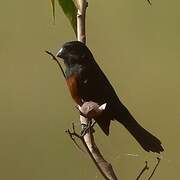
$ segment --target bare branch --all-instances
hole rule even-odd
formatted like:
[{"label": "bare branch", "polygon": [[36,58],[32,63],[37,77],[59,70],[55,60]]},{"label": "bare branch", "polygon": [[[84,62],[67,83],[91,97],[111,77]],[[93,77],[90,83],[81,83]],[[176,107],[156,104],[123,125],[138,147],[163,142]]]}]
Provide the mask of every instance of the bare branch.
[{"label": "bare branch", "polygon": [[65,74],[63,69],[60,63],[54,54],[49,51],[46,50],[45,52],[51,56],[53,60],[55,60],[59,67],[64,77],[65,77]]},{"label": "bare branch", "polygon": [[86,27],[85,29],[86,25],[85,27],[86,23],[85,24],[86,16],[86,9],[88,4],[86,0],[76,0],[77,8],[78,9],[77,14],[77,40],[82,42],[85,43],[86,43]]},{"label": "bare branch", "polygon": [[[117,180],[117,178],[113,174],[113,170],[111,164],[110,164],[106,161],[104,159],[100,153],[100,152],[95,144],[93,144],[93,146],[90,152],[90,148],[89,148],[87,143],[84,138],[84,137],[76,133],[75,128],[73,125],[73,130],[72,132],[68,129],[66,132],[69,136],[71,139],[76,145],[77,146],[75,139],[75,137],[81,140],[82,143],[86,149],[88,153],[91,158],[102,175],[106,180]],[[78,146],[79,148],[79,145]]]},{"label": "bare branch", "polygon": [[154,169],[148,179],[149,180],[151,179],[155,172],[157,168],[158,167],[161,160],[158,156],[157,159],[157,163]]},{"label": "bare branch", "polygon": [[[103,157],[96,145],[94,140],[93,133],[91,126],[90,127],[86,129],[86,131],[81,139],[87,151],[95,164],[104,178],[108,180],[117,180],[117,178],[112,168],[111,164],[106,161]],[[78,10],[77,13],[77,40],[86,43],[86,22],[85,24],[86,16],[86,9],[88,5],[87,0],[76,0],[76,5]],[[90,121],[91,124],[91,119],[100,115],[107,105],[103,105],[104,109],[101,107],[100,109],[98,104],[94,102],[86,102],[81,106],[83,107],[78,106],[80,113],[80,120],[81,124],[85,124],[87,127]]]},{"label": "bare branch", "polygon": [[149,0],[147,0],[150,5],[152,5],[151,1]]},{"label": "bare branch", "polygon": [[[100,151],[95,143],[95,142],[91,127],[87,130],[87,131],[85,135],[83,137],[83,141],[82,141],[88,152],[93,161],[105,179],[112,180],[117,180],[117,178],[110,163],[107,162],[104,158]],[[79,109],[85,116],[80,115],[80,118],[81,124],[86,124],[87,126],[90,120],[91,122],[91,119],[85,117],[91,117],[92,119],[94,115],[96,117],[101,114],[104,109],[96,103],[91,101],[89,102],[85,102]],[[97,113],[97,114],[95,113],[96,111]],[[103,106],[104,108],[104,105]]]},{"label": "bare branch", "polygon": [[[79,146],[79,144],[76,142],[75,137],[81,138],[80,135],[79,135],[75,131],[74,123],[72,123],[72,126],[73,126],[73,132],[70,131],[69,129],[65,131],[69,136],[71,140],[72,140],[75,145],[78,149],[84,153],[87,153]],[[75,136],[75,137],[74,136]]]},{"label": "bare branch", "polygon": [[139,180],[143,173],[147,170],[149,170],[148,163],[149,162],[145,161],[145,166],[141,171],[136,179],[137,180]]}]

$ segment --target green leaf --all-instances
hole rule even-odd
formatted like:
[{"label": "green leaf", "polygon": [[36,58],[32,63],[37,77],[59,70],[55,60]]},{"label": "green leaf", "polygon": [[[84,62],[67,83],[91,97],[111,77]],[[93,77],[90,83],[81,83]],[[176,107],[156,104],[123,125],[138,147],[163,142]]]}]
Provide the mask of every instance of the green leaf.
[{"label": "green leaf", "polygon": [[[59,3],[65,15],[66,15],[70,22],[72,26],[75,33],[76,35],[77,26],[76,17],[77,13],[77,9],[73,1],[74,0],[58,0]],[[53,1],[55,0],[50,0]]]},{"label": "green leaf", "polygon": [[51,0],[52,7],[53,11],[53,17],[55,23],[55,0]]}]

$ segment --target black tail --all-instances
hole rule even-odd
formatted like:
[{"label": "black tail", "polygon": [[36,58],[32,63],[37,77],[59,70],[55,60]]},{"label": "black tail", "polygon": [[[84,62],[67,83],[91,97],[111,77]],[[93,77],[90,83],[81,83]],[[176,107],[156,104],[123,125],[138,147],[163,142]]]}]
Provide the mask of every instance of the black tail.
[{"label": "black tail", "polygon": [[144,150],[149,152],[150,151],[154,152],[159,153],[163,151],[165,151],[164,150],[161,144],[161,141],[149,132],[142,127],[133,117],[126,108],[125,108],[123,112],[117,117],[116,116],[117,121],[118,121],[124,125],[124,126],[133,136],[142,147]]}]

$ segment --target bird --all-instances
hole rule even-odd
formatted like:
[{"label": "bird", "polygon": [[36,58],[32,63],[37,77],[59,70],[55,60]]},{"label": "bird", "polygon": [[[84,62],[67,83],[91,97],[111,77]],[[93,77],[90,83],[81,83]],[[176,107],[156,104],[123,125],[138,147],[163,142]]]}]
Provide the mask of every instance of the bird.
[{"label": "bird", "polygon": [[95,120],[100,127],[106,135],[109,135],[109,130],[111,121],[115,120],[123,125],[130,133],[136,140],[145,151],[149,152],[160,153],[164,151],[164,149],[160,140],[140,125],[135,119],[129,111],[123,104],[119,98],[110,82],[97,63],[94,58],[89,48],[83,43],[79,41],[71,41],[63,44],[61,49],[58,52],[56,56],[64,61],[65,69],[65,77],[67,84],[69,90],[72,97],[78,106],[82,106],[84,102],[90,101],[95,102],[100,105],[106,103],[106,108],[100,116],[95,117]]}]

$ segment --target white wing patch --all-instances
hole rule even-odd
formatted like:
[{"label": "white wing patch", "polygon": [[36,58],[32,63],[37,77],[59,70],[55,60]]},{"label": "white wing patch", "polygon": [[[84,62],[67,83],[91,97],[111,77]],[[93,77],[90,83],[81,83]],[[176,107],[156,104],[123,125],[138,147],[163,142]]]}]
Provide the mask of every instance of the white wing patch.
[{"label": "white wing patch", "polygon": [[88,80],[87,79],[82,82],[85,84],[87,84]]}]

